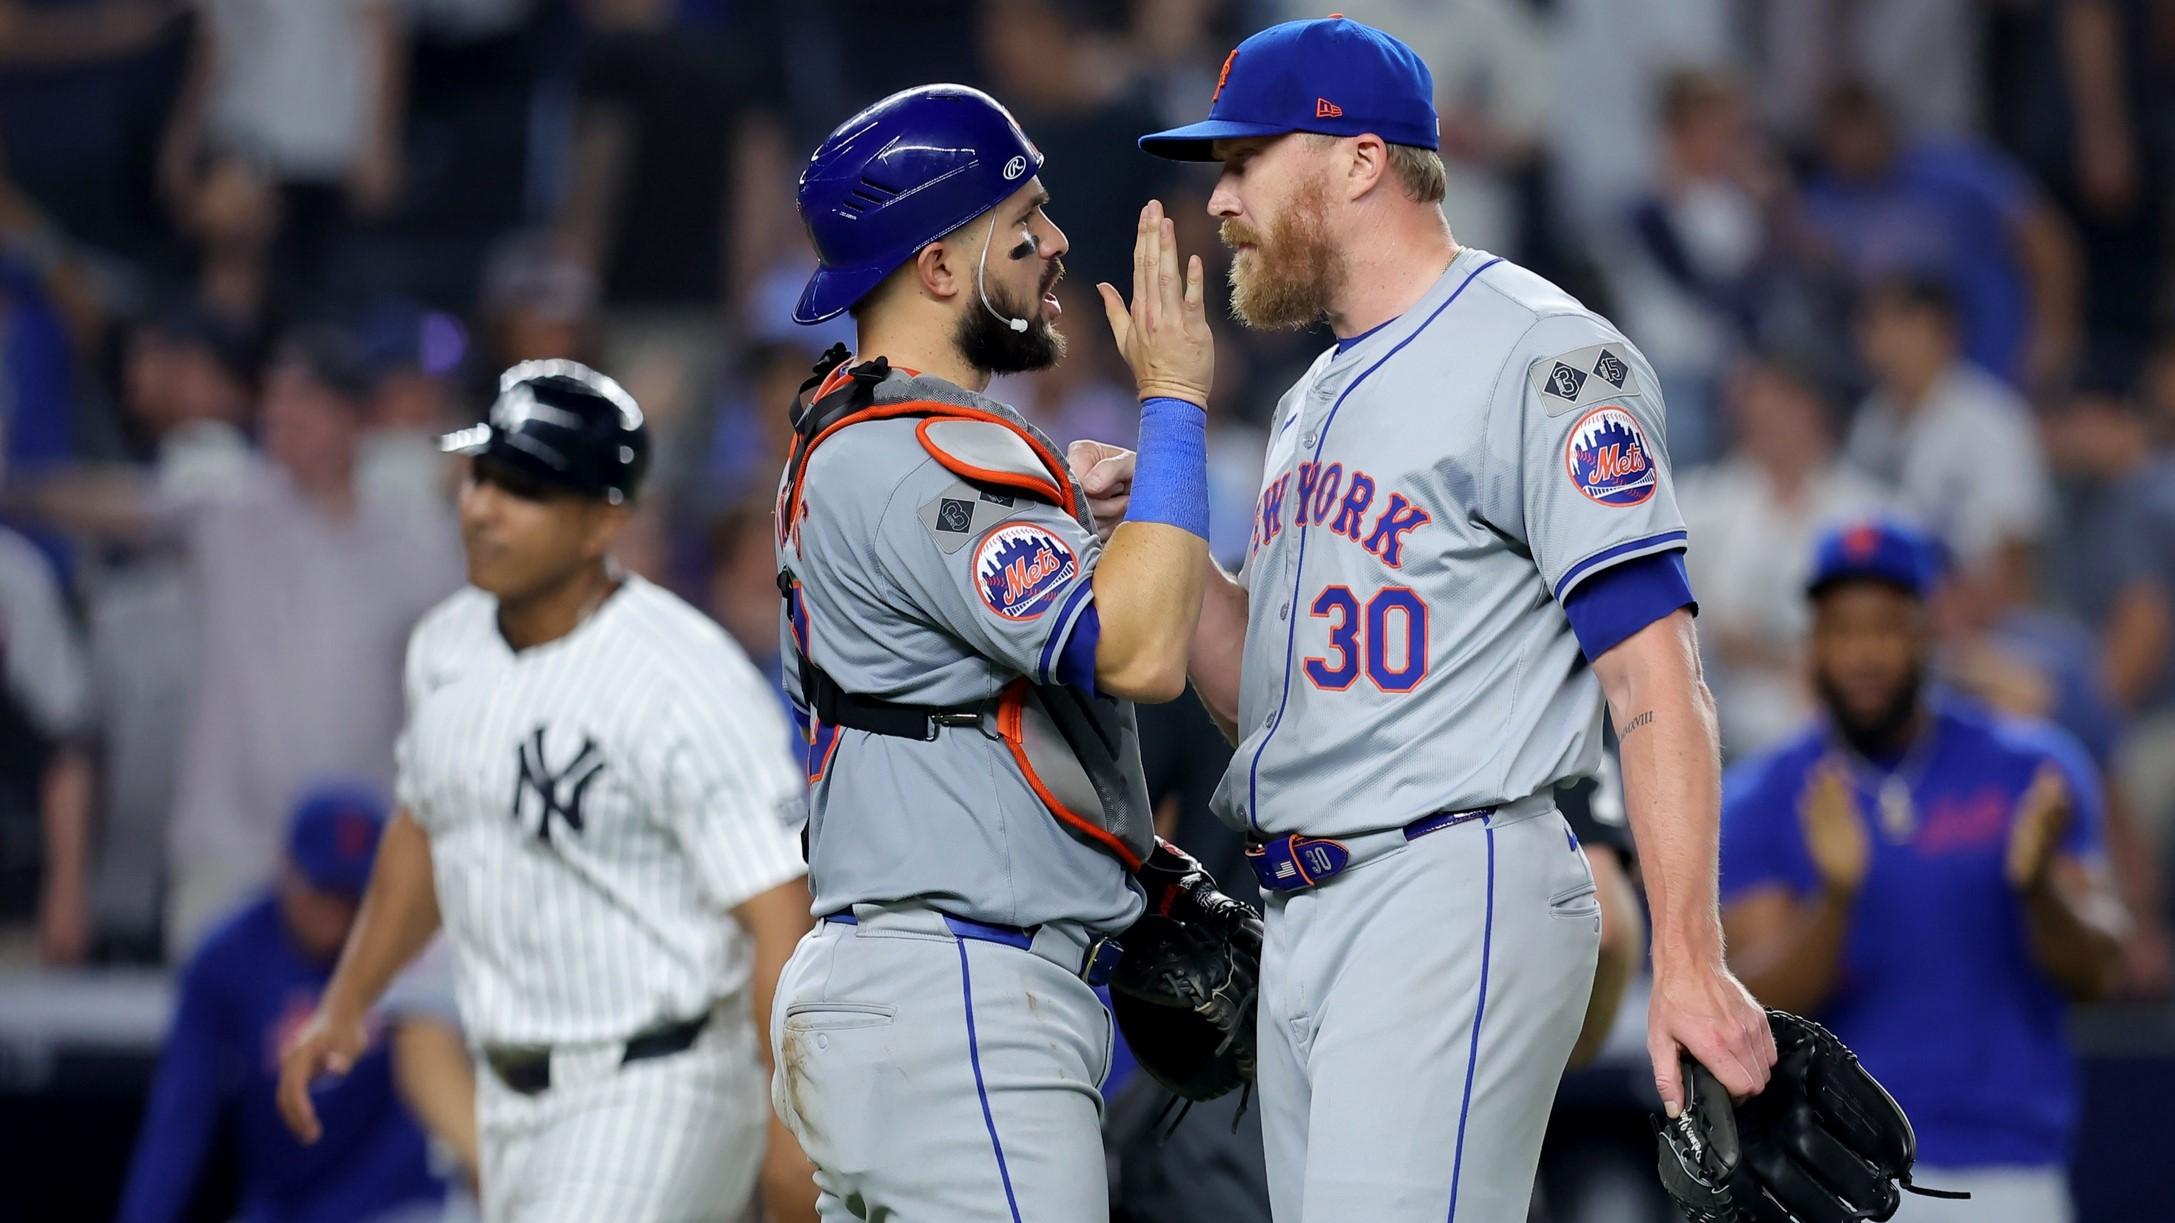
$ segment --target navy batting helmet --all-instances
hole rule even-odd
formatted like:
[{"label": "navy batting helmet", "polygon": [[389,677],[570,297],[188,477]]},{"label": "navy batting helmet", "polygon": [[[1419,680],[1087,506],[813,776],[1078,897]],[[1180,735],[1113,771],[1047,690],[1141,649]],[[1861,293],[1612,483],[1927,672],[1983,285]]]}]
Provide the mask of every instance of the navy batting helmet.
[{"label": "navy batting helmet", "polygon": [[1008,111],[987,94],[959,84],[919,86],[887,97],[842,123],[814,152],[798,183],[798,209],[819,257],[819,267],[804,290],[794,313],[796,323],[816,324],[851,307],[924,246],[1000,203],[1043,165],[1043,156]]},{"label": "navy batting helmet", "polygon": [[483,423],[444,436],[443,450],[497,463],[541,483],[621,505],[634,499],[647,464],[649,445],[643,415],[633,398],[614,380],[571,360],[536,360],[514,365],[501,375],[499,393]]}]

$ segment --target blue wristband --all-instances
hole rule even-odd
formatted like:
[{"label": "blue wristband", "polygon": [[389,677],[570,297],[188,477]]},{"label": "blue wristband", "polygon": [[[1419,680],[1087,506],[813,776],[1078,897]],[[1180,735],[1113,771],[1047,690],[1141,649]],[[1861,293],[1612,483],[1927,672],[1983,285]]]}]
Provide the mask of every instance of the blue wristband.
[{"label": "blue wristband", "polygon": [[1209,533],[1209,511],[1205,435],[1205,411],[1198,405],[1172,398],[1154,397],[1143,404],[1127,521],[1170,524],[1207,540]]}]

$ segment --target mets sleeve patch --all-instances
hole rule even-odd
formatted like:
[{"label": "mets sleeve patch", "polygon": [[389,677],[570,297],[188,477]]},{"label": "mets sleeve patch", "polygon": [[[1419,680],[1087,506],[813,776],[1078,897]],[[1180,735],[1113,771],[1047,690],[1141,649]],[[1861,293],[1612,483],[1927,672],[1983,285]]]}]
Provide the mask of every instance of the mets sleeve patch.
[{"label": "mets sleeve patch", "polygon": [[1570,481],[1586,497],[1599,504],[1621,509],[1641,505],[1653,496],[1658,483],[1658,472],[1647,440],[1637,418],[1625,408],[1611,404],[1590,410],[1575,423],[1565,441],[1565,464]]},{"label": "mets sleeve patch", "polygon": [[1054,531],[1031,523],[1002,525],[986,534],[977,546],[974,561],[974,576],[982,599],[991,610],[1007,620],[1033,620],[1048,610],[1060,593],[1081,571],[1079,559],[1072,547]]}]

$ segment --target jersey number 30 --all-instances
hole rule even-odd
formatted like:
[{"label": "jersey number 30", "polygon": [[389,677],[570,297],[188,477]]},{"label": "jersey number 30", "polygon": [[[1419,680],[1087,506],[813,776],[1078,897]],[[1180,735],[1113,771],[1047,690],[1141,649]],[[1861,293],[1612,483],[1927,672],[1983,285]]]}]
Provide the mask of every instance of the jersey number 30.
[{"label": "jersey number 30", "polygon": [[1306,658],[1303,669],[1314,686],[1339,692],[1351,688],[1363,670],[1370,682],[1383,692],[1404,693],[1414,689],[1427,671],[1427,605],[1412,589],[1400,586],[1383,586],[1362,606],[1351,589],[1339,584],[1324,588],[1309,607],[1312,617],[1328,620],[1328,656]]}]

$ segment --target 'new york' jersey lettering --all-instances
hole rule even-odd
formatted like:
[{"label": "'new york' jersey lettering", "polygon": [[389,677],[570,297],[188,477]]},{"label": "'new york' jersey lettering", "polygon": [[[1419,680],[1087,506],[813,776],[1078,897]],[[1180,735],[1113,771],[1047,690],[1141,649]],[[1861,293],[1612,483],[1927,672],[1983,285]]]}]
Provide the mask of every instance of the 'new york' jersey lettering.
[{"label": "'new york' jersey lettering", "polygon": [[1215,799],[1224,818],[1256,833],[1346,834],[1396,826],[1433,811],[1509,803],[1597,764],[1602,699],[1561,608],[1562,598],[1608,564],[1685,545],[1665,462],[1662,401],[1645,358],[1607,323],[1540,278],[1483,252],[1466,249],[1419,304],[1346,351],[1325,353],[1279,404],[1244,574],[1250,602],[1239,725],[1243,738]]}]

